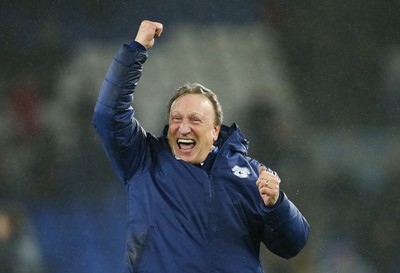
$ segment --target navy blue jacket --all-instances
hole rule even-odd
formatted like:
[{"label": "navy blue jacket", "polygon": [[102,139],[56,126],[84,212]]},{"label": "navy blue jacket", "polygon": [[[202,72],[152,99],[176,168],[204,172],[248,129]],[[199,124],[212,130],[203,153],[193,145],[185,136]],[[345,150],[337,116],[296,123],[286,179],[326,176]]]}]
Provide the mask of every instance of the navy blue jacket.
[{"label": "navy blue jacket", "polygon": [[142,67],[147,57],[147,51],[139,44],[133,42],[122,46],[112,62],[100,91],[94,114],[93,121],[113,168],[126,187],[128,203],[128,234],[126,254],[126,272],[157,273],[204,273],[211,272],[250,273],[263,272],[259,257],[260,242],[263,242],[269,250],[284,258],[290,258],[299,253],[308,239],[309,225],[294,204],[281,192],[277,203],[272,207],[265,206],[259,194],[256,184],[260,163],[247,156],[247,143],[243,135],[235,124],[230,127],[222,126],[216,150],[208,156],[203,166],[197,166],[175,158],[168,145],[165,128],[162,137],[156,137],[145,131],[134,117],[134,111],[131,105],[136,87],[142,72]]}]

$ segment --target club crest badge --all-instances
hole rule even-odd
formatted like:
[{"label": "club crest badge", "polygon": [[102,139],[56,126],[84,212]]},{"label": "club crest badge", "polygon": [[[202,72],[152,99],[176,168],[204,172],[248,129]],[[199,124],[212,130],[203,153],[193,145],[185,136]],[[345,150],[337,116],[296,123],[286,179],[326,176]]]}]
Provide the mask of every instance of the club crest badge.
[{"label": "club crest badge", "polygon": [[237,165],[235,165],[232,169],[233,174],[238,177],[241,178],[248,178],[251,173],[249,169],[246,167],[241,167]]}]

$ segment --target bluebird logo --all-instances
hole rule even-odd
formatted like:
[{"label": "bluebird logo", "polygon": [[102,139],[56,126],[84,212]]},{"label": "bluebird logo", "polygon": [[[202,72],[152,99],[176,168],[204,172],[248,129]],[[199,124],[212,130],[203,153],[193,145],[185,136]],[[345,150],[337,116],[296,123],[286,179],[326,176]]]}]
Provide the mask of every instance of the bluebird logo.
[{"label": "bluebird logo", "polygon": [[235,165],[232,169],[234,175],[240,178],[245,178],[249,177],[250,173],[251,173],[249,169],[246,167],[242,167]]}]

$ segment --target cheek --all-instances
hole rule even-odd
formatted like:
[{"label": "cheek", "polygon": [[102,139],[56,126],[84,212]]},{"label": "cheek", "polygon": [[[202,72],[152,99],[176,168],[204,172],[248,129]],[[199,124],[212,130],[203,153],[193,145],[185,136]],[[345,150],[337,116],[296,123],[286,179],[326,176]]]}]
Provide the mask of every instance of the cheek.
[{"label": "cheek", "polygon": [[168,134],[168,135],[172,135],[171,136],[175,134],[179,127],[176,125],[169,125]]},{"label": "cheek", "polygon": [[207,137],[208,135],[207,139],[207,143],[209,144],[213,144],[215,142],[216,138],[216,133],[215,135],[214,131],[210,132],[212,133],[208,132]]}]

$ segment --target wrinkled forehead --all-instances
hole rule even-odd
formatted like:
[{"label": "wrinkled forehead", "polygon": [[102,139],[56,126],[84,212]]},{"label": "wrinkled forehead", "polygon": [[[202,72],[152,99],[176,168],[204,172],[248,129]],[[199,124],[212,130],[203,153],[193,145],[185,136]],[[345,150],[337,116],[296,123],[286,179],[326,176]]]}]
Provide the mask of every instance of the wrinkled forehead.
[{"label": "wrinkled forehead", "polygon": [[200,113],[206,115],[214,115],[215,117],[215,110],[214,110],[212,102],[205,96],[201,94],[184,94],[176,99],[171,105],[170,112],[171,113],[177,112],[182,113],[188,113],[195,112]]}]

